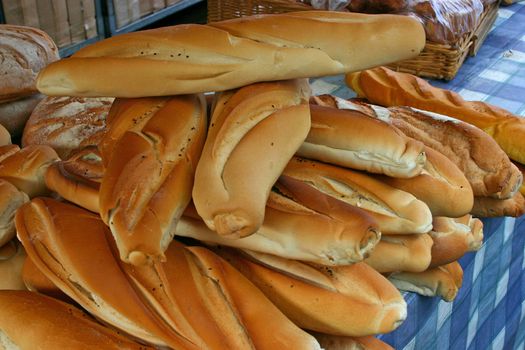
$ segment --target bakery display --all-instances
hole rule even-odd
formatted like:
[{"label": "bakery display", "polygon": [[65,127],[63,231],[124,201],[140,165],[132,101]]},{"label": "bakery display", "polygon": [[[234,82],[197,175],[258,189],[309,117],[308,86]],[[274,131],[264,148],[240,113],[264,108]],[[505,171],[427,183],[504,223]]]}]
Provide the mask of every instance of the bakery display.
[{"label": "bakery display", "polygon": [[192,195],[196,210],[209,228],[221,235],[236,238],[248,236],[256,232],[261,225],[264,217],[265,205],[272,187],[288,162],[303,142],[310,128],[310,117],[308,101],[311,92],[307,80],[302,79],[249,85],[239,89],[218,94],[214,103],[208,133],[201,156],[195,172],[195,182]]},{"label": "bakery display", "polygon": [[[50,65],[39,75],[37,85],[40,92],[49,95],[135,97],[155,96],[229,90],[257,82],[312,77],[356,71],[415,56],[424,48],[425,40],[423,28],[416,20],[409,17],[391,15],[379,16],[345,13],[308,11],[278,15],[258,16],[202,25],[192,24],[161,28],[116,36],[94,44],[80,50],[71,57]],[[316,30],[308,33],[303,29],[315,26]],[[341,50],[342,46],[358,48],[354,50]],[[163,84],[150,84],[153,80]]]},{"label": "bakery display", "polygon": [[[110,227],[123,261],[136,265],[145,264],[152,258],[161,257],[172,239],[174,226],[191,199],[195,171],[205,139],[207,123],[205,102],[202,95],[187,95],[165,98],[161,97],[150,100],[159,107],[156,111],[143,120],[143,124],[135,129],[125,130],[119,138],[115,140],[112,154],[101,153],[105,167],[105,173],[100,185],[99,196],[99,208],[102,220]],[[122,102],[124,110],[134,110],[134,103],[141,104],[140,100],[131,99]],[[125,115],[132,120],[140,118],[140,114],[129,113]]]},{"label": "bakery display", "polygon": [[107,115],[114,99],[110,98],[55,97],[48,96],[38,103],[32,112],[25,126],[21,141],[22,146],[37,145],[46,145],[52,147],[62,159],[67,159],[72,153],[85,147],[98,145],[101,141],[104,133]]}]

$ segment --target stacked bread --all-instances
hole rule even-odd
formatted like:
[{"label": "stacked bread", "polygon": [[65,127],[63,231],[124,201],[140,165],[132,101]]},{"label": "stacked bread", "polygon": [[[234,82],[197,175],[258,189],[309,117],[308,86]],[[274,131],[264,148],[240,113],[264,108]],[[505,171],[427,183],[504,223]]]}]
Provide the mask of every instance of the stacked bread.
[{"label": "stacked bread", "polygon": [[[67,149],[68,157],[49,166],[42,178],[60,200],[42,197],[24,204],[16,213],[16,229],[29,257],[23,278],[30,289],[72,299],[97,319],[132,339],[127,347],[133,348],[134,341],[151,346],[184,349],[221,348],[315,349],[346,344],[381,346],[369,336],[394,330],[407,318],[405,302],[397,288],[453,299],[461,283],[461,269],[456,259],[482,245],[481,221],[471,218],[475,192],[497,198],[513,194],[521,180],[511,165],[490,176],[480,175],[475,161],[464,164],[403,127],[415,120],[425,130],[441,129],[412,110],[392,110],[326,97],[312,97],[306,77],[354,71],[416,55],[424,44],[423,28],[408,17],[311,12],[226,21],[207,26],[189,25],[121,35],[80,50],[74,57],[51,64],[41,73],[37,85],[45,94],[81,96],[115,96],[105,123],[93,139]],[[461,125],[443,132],[473,135],[464,142],[466,153],[482,138],[474,129]],[[22,344],[16,329],[1,326],[11,342]],[[216,91],[208,116],[208,106],[202,92]],[[340,50],[347,42],[360,50]],[[114,341],[112,330],[98,331]],[[315,26],[320,30],[307,34],[304,29]],[[374,44],[363,39],[371,32]],[[457,199],[453,205],[446,205],[450,198]]]},{"label": "stacked bread", "polygon": [[50,63],[59,59],[58,48],[51,38],[44,32],[35,28],[1,24],[0,29],[0,53],[3,59],[0,73],[3,78],[0,87],[0,123],[15,137],[19,137],[33,109],[44,96],[38,93],[36,86],[36,78],[39,71]]}]

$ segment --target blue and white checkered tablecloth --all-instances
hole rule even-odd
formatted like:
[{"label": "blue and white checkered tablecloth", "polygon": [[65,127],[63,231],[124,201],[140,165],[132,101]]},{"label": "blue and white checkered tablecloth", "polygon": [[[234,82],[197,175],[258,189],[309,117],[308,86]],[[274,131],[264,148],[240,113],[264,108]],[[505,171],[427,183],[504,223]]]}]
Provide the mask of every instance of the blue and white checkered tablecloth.
[{"label": "blue and white checkered tablecloth", "polygon": [[[483,219],[485,239],[483,247],[476,253],[469,253],[460,260],[464,273],[463,286],[454,302],[447,303],[435,298],[422,297],[412,293],[405,293],[408,309],[408,317],[404,324],[395,331],[379,337],[397,349],[416,350],[469,349],[476,350],[495,349],[525,349],[525,216],[518,218],[501,218]],[[516,114],[525,116],[525,0],[500,9],[496,23],[476,57],[469,57],[451,82],[431,81],[433,85],[456,91],[469,100],[482,100],[504,108]],[[354,97],[353,92],[346,87],[342,76],[312,80],[315,93],[331,93],[344,98]]]}]

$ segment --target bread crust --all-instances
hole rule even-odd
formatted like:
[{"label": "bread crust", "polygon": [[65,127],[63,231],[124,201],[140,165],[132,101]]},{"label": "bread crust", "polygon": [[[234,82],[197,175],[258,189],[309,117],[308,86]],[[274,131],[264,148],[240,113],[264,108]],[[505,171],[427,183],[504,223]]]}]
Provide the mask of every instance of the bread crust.
[{"label": "bread crust", "polygon": [[[131,97],[160,96],[228,90],[258,82],[331,75],[358,70],[415,56],[422,50],[425,44],[424,29],[418,21],[407,16],[374,16],[346,13],[306,11],[310,13],[291,13],[275,15],[255,16],[205,25],[189,24],[161,28],[116,36],[102,41],[80,50],[71,57],[50,65],[38,76],[37,88],[46,95]],[[311,27],[317,28],[315,33],[306,34]],[[151,84],[151,81],[163,81],[163,84]]]},{"label": "bread crust", "polygon": [[215,102],[205,145],[195,173],[195,182],[192,195],[196,209],[208,227],[221,235],[233,238],[245,237],[256,232],[263,222],[266,202],[272,187],[288,162],[303,142],[310,127],[310,117],[308,101],[310,89],[306,80],[292,80],[249,85],[240,89],[220,94]]},{"label": "bread crust", "polygon": [[16,187],[6,180],[0,179],[0,247],[12,239],[15,235],[15,230],[14,219],[17,209],[25,203],[29,201],[29,197],[23,192],[17,189]]}]

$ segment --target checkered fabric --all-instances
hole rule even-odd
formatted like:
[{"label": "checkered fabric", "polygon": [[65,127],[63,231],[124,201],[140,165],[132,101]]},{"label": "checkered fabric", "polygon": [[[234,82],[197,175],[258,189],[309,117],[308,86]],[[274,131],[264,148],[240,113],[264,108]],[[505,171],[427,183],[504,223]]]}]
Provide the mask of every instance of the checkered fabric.
[{"label": "checkered fabric", "polygon": [[[455,301],[449,304],[436,298],[429,298],[410,293],[404,294],[408,307],[408,319],[396,331],[379,337],[397,349],[416,350],[469,349],[476,350],[495,349],[525,349],[525,216],[518,218],[500,218],[484,219],[484,246],[476,253],[469,253],[460,260],[464,273],[463,285]],[[476,57],[468,58],[455,78],[450,82],[430,81],[434,85],[456,91],[468,100],[481,100],[504,108],[516,114],[525,116],[525,0],[500,9],[496,23]],[[344,98],[356,96],[345,84],[342,75],[314,80],[311,83],[315,94],[331,93]]]}]

